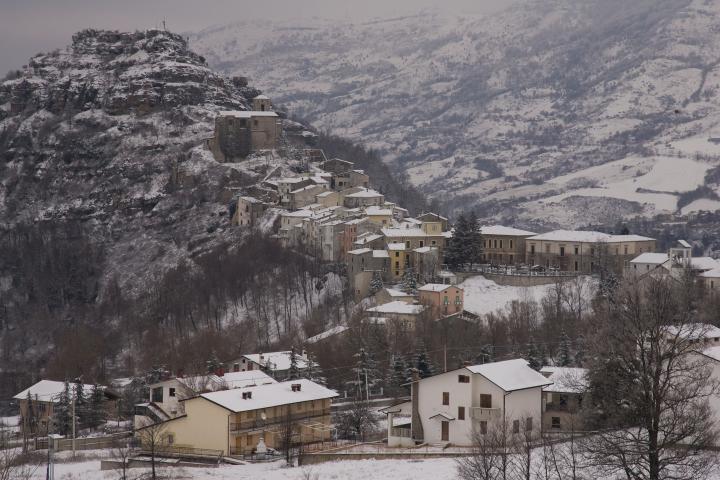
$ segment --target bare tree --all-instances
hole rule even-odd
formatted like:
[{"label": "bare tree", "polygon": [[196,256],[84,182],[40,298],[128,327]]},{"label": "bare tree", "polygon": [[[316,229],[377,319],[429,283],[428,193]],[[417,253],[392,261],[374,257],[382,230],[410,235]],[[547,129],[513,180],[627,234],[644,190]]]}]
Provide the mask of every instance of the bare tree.
[{"label": "bare tree", "polygon": [[11,441],[11,436],[9,430],[5,424],[0,424],[0,480],[28,480],[33,477],[39,467],[40,463],[32,454],[24,453],[19,445],[14,445]]},{"label": "bare tree", "polygon": [[151,464],[151,480],[157,480],[157,457],[168,451],[169,442],[166,423],[155,423],[148,419],[135,431],[135,436],[141,445],[142,449],[150,456]]},{"label": "bare tree", "polygon": [[111,454],[113,459],[120,464],[117,470],[119,480],[129,480],[128,472],[129,470],[129,460],[134,450],[131,446],[128,438],[123,438],[117,440]]},{"label": "bare tree", "polygon": [[647,278],[642,282],[625,285],[609,300],[608,316],[597,321],[600,327],[595,336],[599,340],[594,345],[590,372],[591,394],[595,414],[592,420],[601,432],[582,443],[593,465],[613,473],[621,473],[631,480],[688,479],[701,478],[708,473],[716,460],[706,449],[716,443],[717,433],[708,399],[718,392],[718,383],[713,378],[710,358],[698,353],[702,348],[703,326],[693,322],[691,306],[686,303],[685,285],[668,278]]}]

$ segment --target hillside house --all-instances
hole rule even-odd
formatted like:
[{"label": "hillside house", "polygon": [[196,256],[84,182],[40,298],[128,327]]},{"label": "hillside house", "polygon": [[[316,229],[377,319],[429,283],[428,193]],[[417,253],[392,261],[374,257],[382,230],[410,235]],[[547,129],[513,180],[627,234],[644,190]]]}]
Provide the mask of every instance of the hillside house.
[{"label": "hillside house", "polygon": [[430,283],[422,286],[418,289],[419,299],[420,303],[430,309],[433,318],[442,317],[462,312],[464,307],[464,292],[462,288],[452,285]]},{"label": "hillside house", "polygon": [[401,243],[405,244],[407,250],[410,250],[427,246],[432,247],[436,247],[442,252],[445,246],[447,236],[446,233],[441,231],[441,223],[437,222],[421,222],[416,226],[410,226],[413,224],[408,224],[403,227],[383,228],[381,231],[385,238],[387,243]]},{"label": "hillside house", "polygon": [[[291,365],[291,351],[280,351],[276,352],[267,352],[243,355],[237,359],[226,363],[225,366],[229,372],[262,371],[279,381],[287,379]],[[307,368],[308,358],[305,351],[300,351],[295,354],[298,371],[303,371]]]},{"label": "hillside house", "polygon": [[481,258],[481,262],[490,263],[496,265],[512,265],[525,262],[525,251],[526,253],[525,239],[537,235],[536,233],[499,225],[485,226],[481,228],[483,247]]},{"label": "hillside house", "polygon": [[711,294],[716,295],[720,294],[720,267],[707,271],[700,274],[699,277],[701,280],[706,291]]},{"label": "hillside house", "polygon": [[625,276],[638,277],[649,275],[670,275],[676,278],[681,278],[687,270],[697,277],[698,281],[707,286],[706,278],[711,278],[712,273],[708,277],[704,274],[720,268],[720,261],[707,257],[692,257],[692,247],[684,240],[680,240],[677,246],[670,248],[667,253],[642,253],[628,262],[625,268]]},{"label": "hillside house", "polygon": [[242,196],[237,198],[236,208],[231,221],[232,225],[247,226],[255,226],[260,218],[261,218],[269,207],[269,205],[256,198],[249,196]]},{"label": "hillside house", "polygon": [[280,199],[279,200],[280,205],[289,208],[292,202],[292,192],[311,185],[315,185],[315,183],[310,177],[284,177],[273,180],[277,187]]},{"label": "hillside house", "polygon": [[427,212],[429,213],[424,213],[418,216],[417,218],[420,222],[429,224],[436,223],[440,225],[439,231],[443,232],[448,230],[448,219],[438,214],[431,212]]},{"label": "hillside house", "polygon": [[274,111],[270,98],[267,96],[262,94],[257,96],[252,99],[252,103],[253,111],[263,111],[261,112],[269,111]]},{"label": "hillside house", "polygon": [[391,302],[367,309],[366,312],[368,322],[375,325],[384,325],[390,333],[392,331],[399,332],[410,332],[414,331],[417,323],[426,309],[423,305],[415,304],[409,304],[402,301],[393,301]]},{"label": "hillside house", "polygon": [[431,282],[435,279],[438,274],[442,264],[439,248],[435,247],[426,246],[413,249],[410,258],[410,264],[414,270],[418,280],[422,283]]},{"label": "hillside house", "polygon": [[359,248],[384,249],[384,237],[380,234],[369,232],[365,232],[356,236],[358,237],[356,239],[352,244],[353,249]]},{"label": "hillside house", "polygon": [[301,209],[305,207],[316,203],[316,196],[326,191],[326,186],[313,183],[290,191],[287,195],[288,203],[287,205],[289,209],[294,210]]},{"label": "hillside house", "polygon": [[385,281],[386,279],[390,261],[387,250],[375,250],[368,248],[349,250],[347,253],[347,274],[350,286],[356,299],[362,299],[369,295],[370,291],[370,286],[373,276],[377,272]]},{"label": "hillside house", "polygon": [[411,427],[396,431],[388,439],[388,445],[399,444],[398,438],[412,438],[414,442],[425,442],[431,444],[450,444],[460,446],[472,446],[474,429],[482,434],[506,425],[508,435],[521,434],[539,435],[541,430],[542,408],[542,389],[552,382],[531,368],[525,360],[516,359],[466,367],[422,379],[416,378],[412,381],[411,404]]},{"label": "hillside house", "polygon": [[338,192],[333,191],[329,190],[325,190],[315,195],[315,202],[326,207],[330,207],[341,206],[342,204],[341,198]]},{"label": "hillside house", "polygon": [[409,304],[414,304],[419,302],[417,295],[400,290],[396,288],[386,287],[376,293],[374,296],[377,305],[381,305],[396,301],[400,301]]},{"label": "hillside house", "polygon": [[344,206],[348,208],[355,208],[375,206],[381,206],[385,200],[385,196],[370,188],[352,188],[348,190],[344,190],[340,192],[343,198]]},{"label": "hillside house", "polygon": [[546,268],[556,268],[562,271],[575,272],[586,274],[596,273],[600,268],[606,268],[618,274],[622,274],[626,264],[641,253],[654,252],[656,243],[654,239],[637,235],[611,235],[600,232],[588,231],[575,231],[558,230],[525,238],[526,252],[526,263],[542,266]]},{"label": "hillside house", "polygon": [[139,404],[136,408],[135,426],[142,425],[145,421],[142,417],[148,417],[155,422],[167,420],[184,414],[184,400],[204,393],[263,384],[276,383],[274,379],[260,370],[253,371],[211,374],[184,376],[168,379],[148,385],[149,395],[147,403]]},{"label": "hillside house", "polygon": [[543,388],[543,407],[542,422],[544,431],[582,431],[581,411],[584,399],[588,396],[589,387],[587,377],[587,370],[582,368],[544,366],[540,371],[552,384]]},{"label": "hillside house", "polygon": [[291,426],[293,444],[305,444],[328,440],[331,436],[331,400],[337,393],[309,380],[301,379],[278,383],[261,385],[244,388],[206,393],[184,400],[184,415],[166,421],[163,435],[166,442],[175,447],[186,447],[218,451],[225,455],[248,455],[254,452],[262,440],[267,447],[281,449],[283,442],[283,431],[286,424]]},{"label": "hillside house", "polygon": [[245,159],[250,153],[259,150],[272,149],[277,148],[282,129],[280,119],[274,111],[221,111],[215,119],[215,128],[213,137],[208,141],[208,146],[217,161],[222,162],[232,162]]},{"label": "hillside house", "polygon": [[[46,435],[53,431],[52,419],[54,407],[59,401],[65,390],[65,382],[48,380],[41,380],[12,397],[18,404],[20,412],[20,430],[30,435]],[[102,385],[103,393],[106,409],[109,414],[115,414],[117,410],[117,402],[119,395]],[[93,390],[95,386],[88,384],[83,384],[83,393],[88,396]],[[70,383],[70,394],[74,395],[75,383]]]},{"label": "hillside house", "polygon": [[391,225],[393,221],[393,212],[391,208],[379,207],[375,206],[371,206],[366,208],[364,212],[370,222],[381,227],[387,227]]}]

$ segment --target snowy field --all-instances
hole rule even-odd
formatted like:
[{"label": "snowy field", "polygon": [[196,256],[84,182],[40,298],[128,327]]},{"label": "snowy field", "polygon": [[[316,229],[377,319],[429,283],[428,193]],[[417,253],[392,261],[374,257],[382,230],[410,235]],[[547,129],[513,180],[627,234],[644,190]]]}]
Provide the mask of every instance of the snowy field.
[{"label": "snowy field", "polygon": [[544,285],[529,287],[522,287],[506,286],[500,285],[482,276],[475,276],[467,279],[460,285],[464,290],[464,307],[466,310],[476,314],[485,314],[506,308],[507,304],[515,300],[519,300],[528,301],[532,300],[539,301],[546,295],[549,289],[553,287],[553,284]]},{"label": "snowy field", "polygon": [[[216,468],[180,468],[168,469],[164,474],[172,478],[236,480],[302,480],[308,478],[343,480],[358,480],[391,478],[395,480],[435,480],[456,478],[455,459],[433,459],[431,460],[368,460],[331,462],[305,467],[286,468],[283,461],[260,464],[251,464],[236,466],[223,466]],[[74,463],[61,463],[55,465],[55,480],[102,480],[118,478],[118,471],[100,471],[100,460],[94,460]],[[33,479],[44,479],[46,471],[42,468],[35,472]],[[144,472],[140,469],[132,469],[129,474],[132,479]]]}]

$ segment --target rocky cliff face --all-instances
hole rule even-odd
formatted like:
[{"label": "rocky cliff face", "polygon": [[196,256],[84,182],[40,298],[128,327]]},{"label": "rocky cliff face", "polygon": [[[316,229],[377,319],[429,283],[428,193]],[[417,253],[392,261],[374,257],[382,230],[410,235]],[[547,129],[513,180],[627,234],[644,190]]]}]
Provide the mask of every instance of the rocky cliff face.
[{"label": "rocky cliff face", "polygon": [[[233,192],[260,180],[268,167],[265,163],[218,164],[202,144],[212,134],[214,117],[218,109],[248,109],[248,99],[259,93],[240,79],[230,79],[214,73],[200,56],[190,51],[184,37],[160,30],[130,33],[86,30],[75,35],[69,48],[33,57],[24,70],[0,82],[0,222],[7,233],[21,224],[72,223],[79,226],[106,249],[105,279],[116,276],[123,285],[139,289],[163,270],[220,242],[231,241],[243,234],[242,230],[229,229],[228,206]],[[282,169],[292,167],[292,160],[273,158]]]}]

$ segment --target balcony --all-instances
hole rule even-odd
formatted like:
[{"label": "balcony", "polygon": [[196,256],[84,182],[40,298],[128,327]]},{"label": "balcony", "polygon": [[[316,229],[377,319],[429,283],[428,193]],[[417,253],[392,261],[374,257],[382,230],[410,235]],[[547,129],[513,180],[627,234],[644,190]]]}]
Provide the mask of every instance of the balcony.
[{"label": "balcony", "polygon": [[390,436],[396,437],[411,438],[411,429],[409,428],[397,427],[393,427],[390,431]]},{"label": "balcony", "polygon": [[[249,419],[230,423],[229,430],[231,434],[239,434],[251,430],[265,429],[269,427],[276,426],[287,421],[287,417],[283,415],[276,417],[270,417],[265,420],[259,419]],[[301,423],[306,420],[327,417],[331,416],[331,412],[328,408],[327,410],[315,410],[292,413],[290,421],[293,423]]]},{"label": "balcony", "polygon": [[483,421],[496,419],[500,417],[501,412],[501,408],[492,408],[474,407],[470,407],[470,415],[472,419],[477,420],[483,420]]}]

